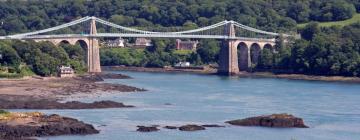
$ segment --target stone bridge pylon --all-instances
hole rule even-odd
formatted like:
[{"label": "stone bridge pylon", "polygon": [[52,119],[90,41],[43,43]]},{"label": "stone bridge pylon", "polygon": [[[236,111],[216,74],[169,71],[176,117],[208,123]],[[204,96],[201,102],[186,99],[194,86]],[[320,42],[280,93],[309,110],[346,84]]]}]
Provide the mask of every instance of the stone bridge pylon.
[{"label": "stone bridge pylon", "polygon": [[260,53],[263,48],[267,48],[273,51],[274,51],[275,41],[275,39],[269,40],[254,40],[240,39],[236,38],[236,33],[233,22],[231,22],[224,26],[224,30],[225,36],[226,36],[230,37],[228,39],[224,39],[221,46],[219,57],[219,63],[218,74],[225,75],[235,75],[239,73],[241,71],[239,70],[244,71],[249,70],[252,66],[252,64],[257,64],[259,59]]},{"label": "stone bridge pylon", "polygon": [[37,42],[46,41],[52,42],[55,45],[59,45],[62,43],[67,43],[73,45],[77,44],[77,43],[81,45],[82,48],[86,50],[86,58],[87,68],[89,73],[100,73],[101,71],[100,61],[99,46],[99,42],[97,38],[92,36],[95,36],[97,33],[96,24],[95,19],[92,19],[90,23],[90,32],[88,37],[80,37],[70,38],[66,37],[60,38],[37,39],[32,39]]}]

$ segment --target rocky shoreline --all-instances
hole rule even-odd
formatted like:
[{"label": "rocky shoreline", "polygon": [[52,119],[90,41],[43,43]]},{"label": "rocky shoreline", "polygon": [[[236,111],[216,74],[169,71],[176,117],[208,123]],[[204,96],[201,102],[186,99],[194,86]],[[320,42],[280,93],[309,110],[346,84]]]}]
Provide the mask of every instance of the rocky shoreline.
[{"label": "rocky shoreline", "polygon": [[107,100],[108,101],[98,101],[91,103],[85,103],[77,101],[73,101],[69,102],[61,103],[57,101],[44,99],[38,100],[25,100],[27,101],[21,100],[8,100],[1,98],[0,99],[0,108],[3,109],[93,109],[114,108],[124,108],[135,107],[131,105],[125,105],[121,103],[116,102]]},{"label": "rocky shoreline", "polygon": [[72,78],[58,78],[50,77],[46,78],[40,77],[35,77],[23,79],[9,80],[0,80],[0,95],[19,96],[28,96],[30,95],[35,98],[42,99],[59,99],[66,98],[70,96],[78,94],[81,95],[90,96],[100,92],[134,92],[147,91],[143,89],[130,86],[120,84],[102,83],[105,79],[130,79],[131,77],[119,74],[102,74],[98,75],[85,75],[79,76]]},{"label": "rocky shoreline", "polygon": [[96,134],[100,132],[91,125],[85,123],[76,119],[54,115],[45,115],[41,113],[37,112],[32,113],[12,113],[0,114],[0,139],[12,140],[25,139],[32,139],[31,137],[57,136],[60,135],[79,135]]},{"label": "rocky shoreline", "polygon": [[[138,88],[119,84],[99,83],[105,79],[131,79],[131,77],[125,75],[119,74],[103,73],[105,74],[91,75],[84,75],[71,78],[50,78],[36,77],[24,79],[0,80],[0,109],[92,109],[115,108],[125,108],[134,107],[134,106],[112,101],[98,101],[91,103],[85,103],[77,101],[64,102],[60,102],[62,99],[72,97],[75,95],[92,96],[97,92],[132,92],[145,91],[145,89]],[[32,113],[12,113],[0,110],[0,140],[4,139],[8,140],[29,139],[35,139],[31,137],[53,136],[64,135],[79,135],[96,134],[100,132],[93,127],[93,126],[72,118],[65,117],[54,114],[52,115],[46,115],[38,112]]]}]

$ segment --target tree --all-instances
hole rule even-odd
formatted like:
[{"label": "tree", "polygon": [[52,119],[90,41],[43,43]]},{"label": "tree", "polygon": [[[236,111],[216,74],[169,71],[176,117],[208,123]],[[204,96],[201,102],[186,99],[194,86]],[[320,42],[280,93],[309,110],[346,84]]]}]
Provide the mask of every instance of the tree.
[{"label": "tree", "polygon": [[290,63],[290,67],[296,72],[305,72],[305,70],[309,69],[309,63],[306,56],[307,54],[305,52],[308,46],[309,46],[309,42],[305,40],[301,39],[302,40],[296,40],[293,45],[292,47],[291,54]]},{"label": "tree", "polygon": [[0,64],[4,65],[4,64],[15,67],[16,69],[20,65],[21,59],[15,50],[15,49],[12,48],[9,44],[2,42],[0,42]]},{"label": "tree", "polygon": [[201,46],[197,51],[197,52],[200,56],[202,61],[207,64],[209,63],[213,63],[218,61],[218,57],[220,49],[220,43],[214,40],[203,40],[200,42],[200,46]]},{"label": "tree", "polygon": [[259,58],[259,62],[257,66],[257,69],[272,69],[273,65],[274,67],[273,59],[274,61],[273,51],[271,49],[265,48],[261,51],[261,53]]},{"label": "tree", "polygon": [[288,8],[287,15],[288,16],[297,21],[298,22],[302,23],[303,22],[307,22],[309,19],[310,14],[310,10],[308,6],[310,6],[306,3],[300,2],[296,2],[294,3]]},{"label": "tree", "polygon": [[304,29],[301,30],[301,34],[302,38],[306,39],[307,40],[312,40],[315,34],[319,33],[320,31],[320,29],[318,23],[313,22],[308,24],[307,24]]}]

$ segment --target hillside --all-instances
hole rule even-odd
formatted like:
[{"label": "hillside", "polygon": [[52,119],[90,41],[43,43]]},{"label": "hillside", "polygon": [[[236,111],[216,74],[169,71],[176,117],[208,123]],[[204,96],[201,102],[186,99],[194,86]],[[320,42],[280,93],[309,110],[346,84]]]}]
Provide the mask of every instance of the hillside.
[{"label": "hillside", "polygon": [[[358,22],[360,22],[360,13],[355,14],[351,19],[349,19],[341,21],[324,22],[319,22],[319,26],[323,27],[338,26],[344,26],[352,24]],[[302,24],[298,24],[297,27],[301,28],[305,27],[308,23],[304,23]]]}]

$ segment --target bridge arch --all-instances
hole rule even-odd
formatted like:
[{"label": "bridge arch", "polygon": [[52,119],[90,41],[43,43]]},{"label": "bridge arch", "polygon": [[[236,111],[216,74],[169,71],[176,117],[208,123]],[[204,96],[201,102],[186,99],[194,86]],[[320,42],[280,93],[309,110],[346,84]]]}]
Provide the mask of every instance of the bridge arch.
[{"label": "bridge arch", "polygon": [[240,42],[237,46],[238,60],[239,70],[244,71],[248,70],[249,64],[249,46],[244,42]]},{"label": "bridge arch", "polygon": [[250,47],[250,51],[251,65],[257,65],[258,63],[259,58],[261,50],[261,46],[257,43],[253,43]]},{"label": "bridge arch", "polygon": [[60,46],[65,44],[69,44],[71,43],[67,40],[63,40],[58,43],[54,45]]},{"label": "bridge arch", "polygon": [[88,61],[89,63],[89,44],[87,43],[88,42],[82,39],[78,39],[77,41],[76,39],[75,45],[79,45],[84,51],[85,52],[84,57],[85,58],[83,58],[86,63],[87,64],[89,65]]},{"label": "bridge arch", "polygon": [[271,50],[272,53],[274,50],[274,46],[268,43],[269,44],[265,44],[263,48],[263,49],[267,49]]}]

